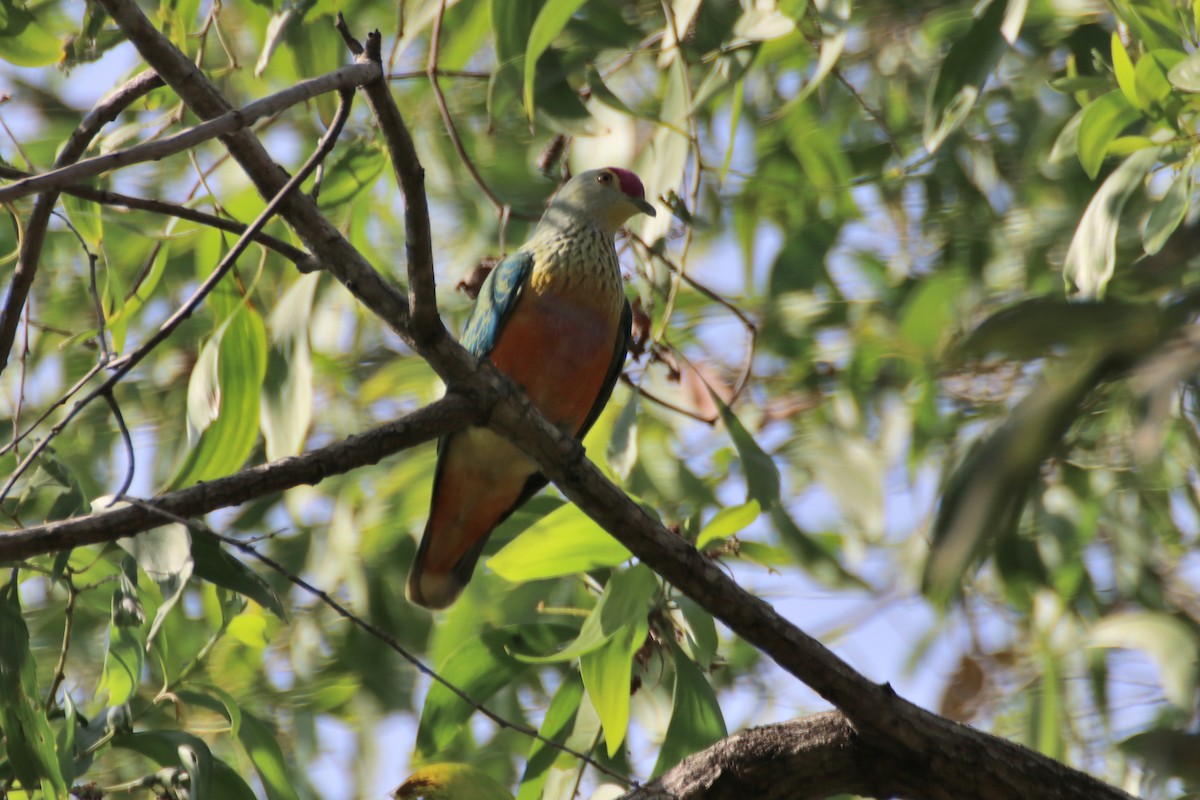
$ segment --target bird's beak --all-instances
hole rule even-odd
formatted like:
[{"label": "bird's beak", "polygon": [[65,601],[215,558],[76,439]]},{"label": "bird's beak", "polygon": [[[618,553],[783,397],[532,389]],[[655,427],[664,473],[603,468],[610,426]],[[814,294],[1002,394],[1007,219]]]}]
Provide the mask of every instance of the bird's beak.
[{"label": "bird's beak", "polygon": [[656,210],[653,205],[643,199],[635,198],[630,198],[635,207],[641,212],[653,217],[657,216]]}]

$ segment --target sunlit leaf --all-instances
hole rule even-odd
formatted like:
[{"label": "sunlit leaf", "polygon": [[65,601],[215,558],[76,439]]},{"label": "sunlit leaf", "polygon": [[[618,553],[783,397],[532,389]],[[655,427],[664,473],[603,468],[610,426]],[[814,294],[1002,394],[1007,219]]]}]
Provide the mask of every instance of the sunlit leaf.
[{"label": "sunlit leaf", "polygon": [[641,563],[627,570],[616,572],[611,576],[600,599],[585,620],[577,637],[562,650],[543,656],[514,655],[521,660],[530,663],[548,663],[569,661],[598,650],[624,629],[631,620],[645,616],[648,602],[658,587],[653,571]]},{"label": "sunlit leaf", "polygon": [[1135,189],[1142,185],[1148,171],[1158,158],[1158,148],[1139,151],[1126,159],[1105,181],[1093,197],[1079,222],[1067,253],[1062,273],[1070,292],[1084,299],[1102,298],[1115,269],[1116,259],[1116,241],[1121,212],[1126,202]]},{"label": "sunlit leaf", "polygon": [[604,646],[581,657],[580,672],[590,701],[601,721],[609,758],[619,752],[628,728],[633,656],[643,645],[648,633],[648,622],[644,613],[631,618]]},{"label": "sunlit leaf", "polygon": [[726,507],[717,512],[713,517],[701,530],[697,537],[695,544],[696,548],[702,550],[709,544],[729,537],[739,532],[756,520],[762,511],[759,501],[753,499],[739,505]]},{"label": "sunlit leaf", "polygon": [[[552,742],[564,743],[574,724],[583,696],[583,681],[576,672],[571,672],[564,678],[549,705],[538,731],[540,736]],[[549,770],[561,753],[541,740],[533,740],[517,795],[517,800],[540,800],[542,793]]]},{"label": "sunlit leaf", "polygon": [[631,558],[630,552],[574,504],[566,504],[535,523],[486,561],[486,566],[510,582],[520,582],[569,575],[598,568],[615,566]]},{"label": "sunlit leaf", "polygon": [[275,734],[267,723],[250,714],[243,711],[238,732],[238,738],[254,766],[269,800],[295,800],[298,796],[294,788],[295,779],[290,775],[282,751]]},{"label": "sunlit leaf", "polygon": [[440,763],[425,766],[408,776],[392,796],[400,800],[421,798],[425,800],[512,800],[512,794],[488,774],[467,764],[453,763]]},{"label": "sunlit leaf", "polygon": [[524,57],[524,102],[528,117],[532,121],[535,110],[535,96],[534,89],[538,60],[562,30],[570,19],[584,4],[587,0],[546,0],[536,18],[529,34]]},{"label": "sunlit leaf", "polygon": [[1141,117],[1138,110],[1132,106],[1120,91],[1113,91],[1094,100],[1083,110],[1078,132],[1077,151],[1080,162],[1088,176],[1094,179],[1098,174],[1104,159],[1108,153],[1110,144],[1132,123]]}]

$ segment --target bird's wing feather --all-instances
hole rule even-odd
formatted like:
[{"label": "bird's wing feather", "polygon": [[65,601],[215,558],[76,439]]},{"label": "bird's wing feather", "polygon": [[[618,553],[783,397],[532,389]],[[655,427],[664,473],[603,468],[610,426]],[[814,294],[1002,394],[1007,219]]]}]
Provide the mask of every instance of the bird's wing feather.
[{"label": "bird's wing feather", "polygon": [[618,326],[617,339],[610,364],[600,391],[581,428],[578,433],[578,438],[582,440],[605,407],[610,397],[616,382],[621,375],[629,347],[631,337],[632,317],[631,308],[628,300],[623,300],[621,314]]},{"label": "bird's wing feather", "polygon": [[461,341],[464,347],[476,357],[486,356],[494,346],[505,321],[514,308],[533,266],[533,254],[527,251],[521,250],[504,258],[492,271],[485,280],[465,328]]}]

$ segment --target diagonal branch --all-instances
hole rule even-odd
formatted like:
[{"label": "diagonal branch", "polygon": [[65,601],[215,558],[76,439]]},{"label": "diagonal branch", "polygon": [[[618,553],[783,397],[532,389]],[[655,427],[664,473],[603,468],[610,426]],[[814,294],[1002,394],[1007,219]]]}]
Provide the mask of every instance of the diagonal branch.
[{"label": "diagonal branch", "polygon": [[351,64],[330,73],[303,81],[289,88],[162,139],[148,142],[81,161],[44,173],[24,178],[0,189],[0,203],[10,202],[38,191],[55,190],[116,169],[163,158],[188,150],[212,139],[247,128],[259,120],[325,93],[349,90],[373,78],[376,72],[367,64]]},{"label": "diagonal branch", "polygon": [[0,534],[0,563],[112,540],[161,526],[164,520],[156,508],[178,517],[191,518],[301,485],[313,485],[328,477],[375,463],[390,455],[435,439],[478,419],[478,405],[463,395],[451,394],[413,413],[337,443],[299,455],[252,467],[234,474],[163,495],[147,502],[151,509],[133,505],[99,513]]}]

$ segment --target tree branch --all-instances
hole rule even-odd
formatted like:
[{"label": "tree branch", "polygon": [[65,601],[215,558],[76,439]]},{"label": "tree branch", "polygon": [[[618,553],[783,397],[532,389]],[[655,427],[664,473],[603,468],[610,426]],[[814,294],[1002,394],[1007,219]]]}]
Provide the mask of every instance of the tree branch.
[{"label": "tree branch", "polygon": [[146,502],[154,509],[133,505],[99,513],[0,534],[0,562],[12,561],[86,545],[110,541],[161,526],[164,519],[157,509],[178,517],[191,518],[301,485],[315,485],[327,477],[376,463],[390,455],[437,438],[478,419],[478,404],[461,394],[451,394],[413,413],[337,443],[299,455],[252,467],[234,474],[163,495]]},{"label": "tree branch", "polygon": [[[926,800],[956,800],[960,798],[1023,797],[1128,797],[1094,780],[1074,793],[1063,788],[1079,782],[1080,774],[1056,762],[1057,775],[1049,776],[1025,772],[1025,763],[1007,759],[988,765],[951,759],[917,758],[904,748],[865,739],[842,713],[834,711],[811,715],[788,722],[743,730],[688,758],[657,779],[622,796],[620,800],[814,800],[841,795],[922,798]],[[958,734],[966,740],[979,739],[980,748],[989,748],[991,737],[961,725]]]},{"label": "tree branch", "polygon": [[115,169],[164,158],[192,148],[207,141],[248,127],[259,120],[328,92],[350,90],[375,77],[378,71],[367,64],[352,64],[318,77],[303,81],[289,88],[162,139],[148,142],[81,161],[44,173],[24,178],[0,189],[0,203],[10,202],[38,191],[50,189],[57,191],[63,187]]},{"label": "tree branch", "polygon": [[[48,223],[58,198],[58,191],[50,191],[38,196],[26,225],[18,260],[4,305],[0,312],[0,374],[5,370],[14,341],[21,312],[24,307],[38,267]],[[125,109],[139,98],[162,85],[161,79],[153,71],[146,71],[130,80],[103,99],[80,123],[60,152],[55,162],[59,166],[72,163],[80,157],[100,129],[113,120]]]},{"label": "tree branch", "polygon": [[[247,226],[243,223],[176,203],[138,197],[96,188],[83,184],[59,186],[57,191],[99,204],[175,217],[240,235],[246,232]],[[273,250],[294,263],[303,271],[311,271],[312,256],[300,248],[268,234],[258,233],[252,237],[254,242]],[[27,172],[0,164],[0,178],[16,180],[31,176]]]}]

